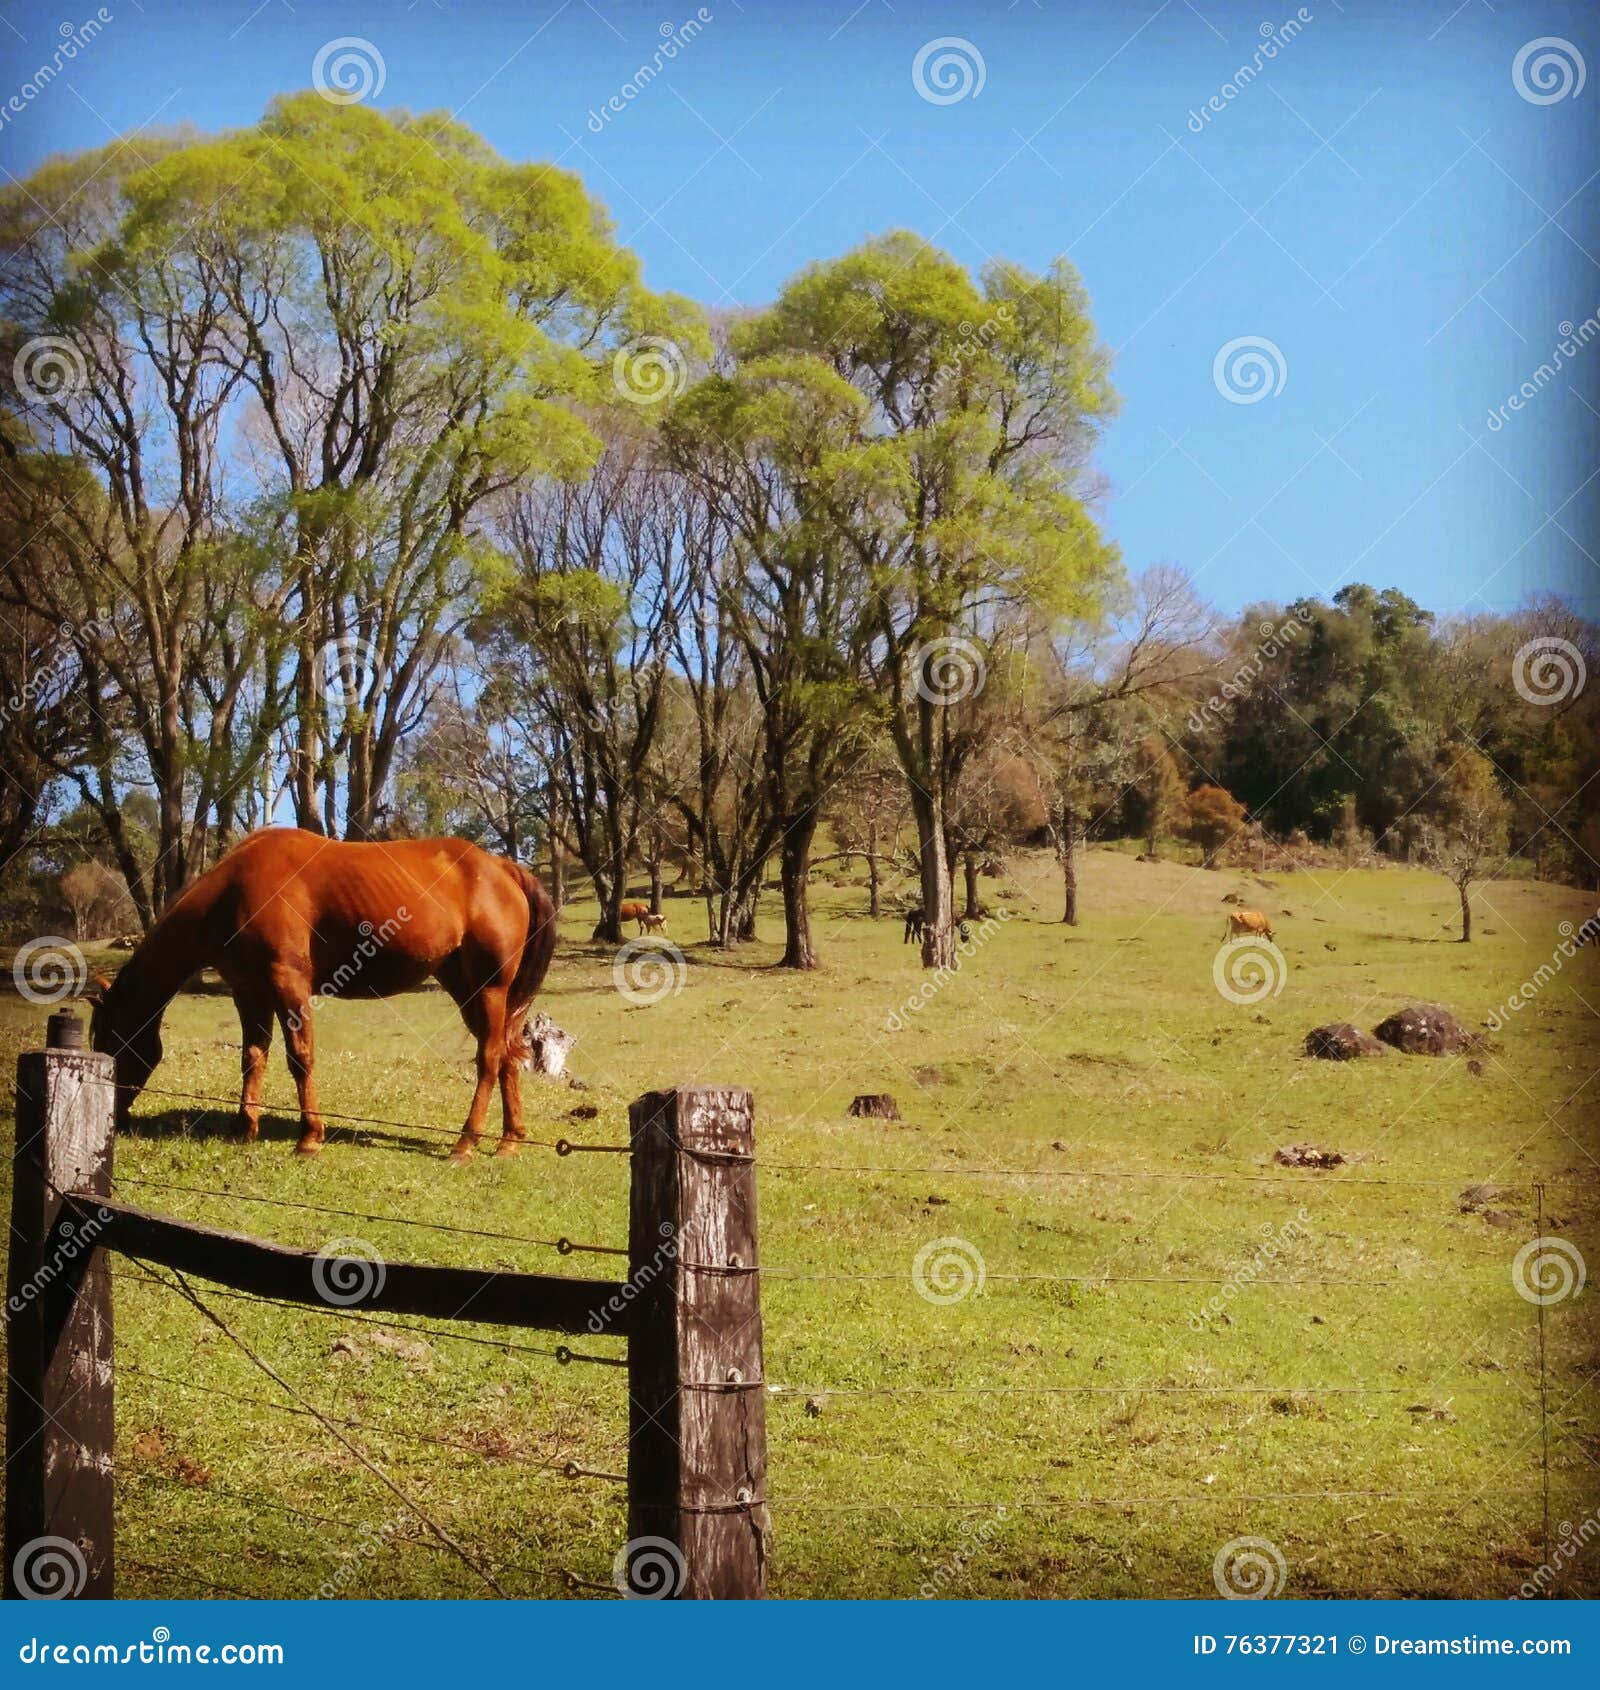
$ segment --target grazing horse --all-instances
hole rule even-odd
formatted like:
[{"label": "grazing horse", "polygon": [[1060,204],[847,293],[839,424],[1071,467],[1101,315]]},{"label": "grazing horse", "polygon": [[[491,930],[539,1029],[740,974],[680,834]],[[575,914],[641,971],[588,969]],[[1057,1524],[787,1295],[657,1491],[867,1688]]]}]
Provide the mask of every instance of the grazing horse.
[{"label": "grazing horse", "polygon": [[1226,928],[1223,938],[1227,940],[1242,937],[1264,936],[1270,943],[1275,935],[1268,917],[1259,911],[1245,909],[1229,913],[1226,918]]},{"label": "grazing horse", "polygon": [[555,909],[533,872],[456,838],[374,843],[338,842],[298,829],[278,828],[253,833],[180,896],[110,983],[101,977],[93,994],[92,1043],[116,1057],[118,1126],[161,1058],[160,1024],[167,1005],[184,983],[204,966],[214,967],[233,993],[242,1031],[241,1135],[257,1137],[262,1085],[275,1018],[283,1029],[290,1071],[296,1081],[302,1122],[301,1155],[318,1153],[325,1137],[314,1085],[313,1007],[320,997],[389,997],[437,977],[477,1039],[477,1084],[452,1160],[468,1159],[480,1140],[491,1095],[499,1083],[503,1108],[502,1156],[512,1155],[523,1138],[519,1070],[529,1054],[522,1024],[548,968],[555,942]]}]

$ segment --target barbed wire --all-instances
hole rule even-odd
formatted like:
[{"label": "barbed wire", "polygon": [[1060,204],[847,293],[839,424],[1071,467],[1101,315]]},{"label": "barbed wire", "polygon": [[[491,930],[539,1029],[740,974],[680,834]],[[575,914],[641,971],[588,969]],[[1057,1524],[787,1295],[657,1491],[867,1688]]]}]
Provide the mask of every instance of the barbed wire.
[{"label": "barbed wire", "polygon": [[[309,1417],[309,1411],[297,1406],[218,1386],[158,1373],[134,1363],[120,1364],[119,1370],[156,1383],[215,1396],[247,1406],[272,1409],[276,1412]],[[395,1437],[407,1442],[429,1444],[486,1459],[503,1459],[470,1442],[394,1425],[379,1426],[355,1417],[328,1414],[328,1418],[347,1428],[381,1437]],[[533,1468],[564,1477],[568,1457],[555,1456],[531,1462]]]},{"label": "barbed wire", "polygon": [[580,1243],[563,1236],[552,1239],[423,1220],[411,1217],[365,1212],[306,1202],[188,1185],[119,1173],[114,1176],[115,1183],[154,1188],[231,1202],[243,1202],[309,1212],[379,1224],[389,1224],[445,1233],[554,1249],[561,1255],[581,1252],[627,1257],[627,1248]]},{"label": "barbed wire", "polygon": [[[1242,1280],[1239,1275],[1221,1276],[1118,1275],[1108,1274],[1063,1275],[995,1272],[985,1270],[984,1282],[1070,1284],[1090,1286],[1117,1284],[1196,1286],[1240,1284],[1252,1288],[1389,1288],[1416,1283],[1415,1278],[1403,1276],[1384,1279],[1306,1278]],[[912,1282],[911,1269],[854,1273],[812,1272],[800,1269],[760,1267],[761,1278],[793,1282],[854,1283]],[[1488,1270],[1475,1273],[1432,1277],[1435,1284],[1444,1279],[1470,1283],[1496,1283],[1504,1277],[1500,1271]]]},{"label": "barbed wire", "polygon": [[[186,1492],[200,1492],[209,1497],[218,1497],[274,1512],[312,1524],[338,1528],[358,1537],[371,1531],[371,1522],[318,1514],[274,1499],[262,1493],[246,1493],[211,1483],[193,1484],[169,1475],[145,1471],[117,1481],[119,1486],[148,1483],[161,1485]],[[489,1563],[496,1572],[513,1572],[527,1577],[565,1584],[565,1572],[513,1562]],[[384,1539],[386,1547],[417,1548],[432,1554],[449,1554],[448,1550],[436,1540],[391,1534]]]},{"label": "barbed wire", "polygon": [[[352,1123],[428,1133],[455,1139],[461,1136],[461,1129],[441,1127],[433,1124],[364,1115],[319,1106],[316,1112],[321,1118]],[[163,1088],[147,1085],[141,1089],[147,1095],[212,1104],[235,1115],[240,1111],[239,1098]],[[261,1101],[258,1106],[263,1113],[297,1117],[302,1113],[299,1103]],[[525,1138],[520,1143],[533,1147],[555,1149],[555,1141]]]},{"label": "barbed wire", "polygon": [[[554,1360],[564,1366],[576,1361],[606,1366],[627,1365],[615,1358],[595,1356],[574,1352],[565,1344],[546,1349],[509,1339],[484,1337],[375,1315],[366,1315],[354,1310],[313,1303],[303,1303],[261,1294],[240,1292],[208,1282],[208,1294],[228,1300],[280,1308],[295,1312],[327,1316],[351,1322]],[[152,1274],[148,1282],[171,1290],[176,1288]]]},{"label": "barbed wire", "polygon": [[[879,1396],[1075,1394],[1194,1394],[1207,1395],[1256,1394],[1287,1397],[1342,1395],[1418,1395],[1417,1384],[1391,1386],[1295,1384],[1253,1384],[1187,1385],[1119,1382],[1110,1384],[924,1385],[889,1385],[845,1386],[768,1384],[768,1395],[825,1398],[852,1396]],[[1468,1382],[1456,1383],[1436,1381],[1429,1381],[1429,1390],[1445,1389],[1453,1396],[1463,1394],[1516,1395],[1518,1386]]]},{"label": "barbed wire", "polygon": [[[762,1157],[756,1162],[760,1171],[869,1175],[912,1175],[934,1177],[980,1177],[1030,1179],[1147,1179],[1208,1182],[1291,1183],[1303,1190],[1340,1188],[1352,1185],[1455,1189],[1471,1183],[1471,1175],[1445,1179],[1396,1178],[1338,1174],[1332,1170],[1287,1169],[1282,1173],[1242,1173],[1163,1169],[1004,1168],[962,1165],[844,1165],[773,1161]],[[1600,1175],[1571,1171],[1555,1174],[1528,1176],[1527,1182],[1592,1184]]]},{"label": "barbed wire", "polygon": [[931,1512],[952,1513],[1049,1510],[1058,1508],[1147,1507],[1208,1503],[1228,1505],[1320,1500],[1339,1501],[1367,1500],[1472,1501],[1491,1496],[1527,1497],[1527,1488],[1511,1486],[1468,1490],[1355,1489],[1347,1490],[1312,1490],[1254,1493],[1206,1491],[1202,1493],[1158,1496],[1030,1496],[975,1500],[920,1497],[831,1501],[804,1492],[769,1496],[769,1505],[775,1509],[801,1508],[820,1513],[851,1512]]}]

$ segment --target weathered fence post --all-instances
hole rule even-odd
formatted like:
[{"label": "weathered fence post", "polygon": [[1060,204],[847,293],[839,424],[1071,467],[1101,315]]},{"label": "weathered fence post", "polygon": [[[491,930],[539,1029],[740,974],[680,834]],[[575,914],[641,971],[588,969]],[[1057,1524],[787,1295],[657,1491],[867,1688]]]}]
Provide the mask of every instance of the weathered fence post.
[{"label": "weathered fence post", "polygon": [[115,1072],[113,1057],[84,1049],[82,1023],[68,1012],[50,1016],[48,1049],[19,1056],[9,1265],[4,1586],[5,1597],[110,1597],[113,1593],[113,1350],[111,1282],[103,1251],[95,1247],[93,1219],[78,1225],[60,1215],[62,1194],[75,1191],[108,1196],[111,1178]]},{"label": "weathered fence post", "polygon": [[763,1598],[771,1527],[766,1495],[765,1387],[758,1273],[752,1097],[746,1089],[693,1088],[647,1094],[631,1107],[632,1178],[629,1279],[635,1294],[629,1329],[630,1416],[628,1554],[619,1560],[618,1585],[628,1594],[713,1598]]}]

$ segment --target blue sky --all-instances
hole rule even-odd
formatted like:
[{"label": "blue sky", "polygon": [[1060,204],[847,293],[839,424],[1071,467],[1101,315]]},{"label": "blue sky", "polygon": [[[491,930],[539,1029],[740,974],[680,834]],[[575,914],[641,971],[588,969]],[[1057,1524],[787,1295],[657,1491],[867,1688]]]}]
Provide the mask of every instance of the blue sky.
[{"label": "blue sky", "polygon": [[[1402,586],[1434,609],[1505,609],[1533,590],[1561,591],[1600,615],[1600,337],[1585,346],[1517,411],[1489,418],[1600,306],[1600,7],[1552,0],[1314,0],[1234,98],[1220,92],[1273,28],[1297,17],[1287,0],[1103,3],[707,0],[708,22],[618,114],[589,123],[693,5],[417,0],[386,4],[108,0],[109,24],[0,126],[0,167],[19,178],[49,153],[94,145],[146,123],[248,124],[276,91],[309,86],[318,49],[342,36],[370,43],[384,69],[379,104],[452,110],[511,158],[556,158],[582,175],[644,260],[648,281],[716,305],[762,303],[800,266],[890,227],[913,227],[974,267],[998,254],[1039,267],[1064,252],[1082,271],[1125,405],[1103,446],[1104,518],[1132,568],[1172,558],[1223,606],[1332,590],[1351,579]],[[0,0],[0,102],[95,8]],[[1236,341],[1265,341],[1266,397],[1232,403],[1217,353]],[[949,36],[954,46],[948,104],[922,98],[912,76],[920,48]],[[1520,92],[1513,71],[1523,46],[1548,37],[1562,45],[1527,58]]]}]

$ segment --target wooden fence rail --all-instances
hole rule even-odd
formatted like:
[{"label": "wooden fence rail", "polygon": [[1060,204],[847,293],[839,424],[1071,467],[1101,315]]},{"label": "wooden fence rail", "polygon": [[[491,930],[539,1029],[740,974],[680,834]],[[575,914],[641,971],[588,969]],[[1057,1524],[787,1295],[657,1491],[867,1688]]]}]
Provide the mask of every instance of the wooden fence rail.
[{"label": "wooden fence rail", "polygon": [[698,1088],[650,1093],[632,1106],[629,1277],[610,1281],[334,1256],[150,1213],[112,1197],[114,1068],[111,1057],[87,1050],[75,1016],[50,1019],[49,1048],[19,1057],[11,1242],[8,1270],[7,1478],[4,1529],[5,1596],[109,1597],[114,1594],[114,1350],[111,1251],[252,1295],[316,1307],[343,1306],[341,1271],[364,1272],[359,1307],[368,1312],[626,1337],[629,1398],[628,1542],[619,1561],[618,1593],[700,1598],[764,1597],[771,1527],[766,1497],[765,1392],[757,1251],[752,1100],[747,1090]]}]

